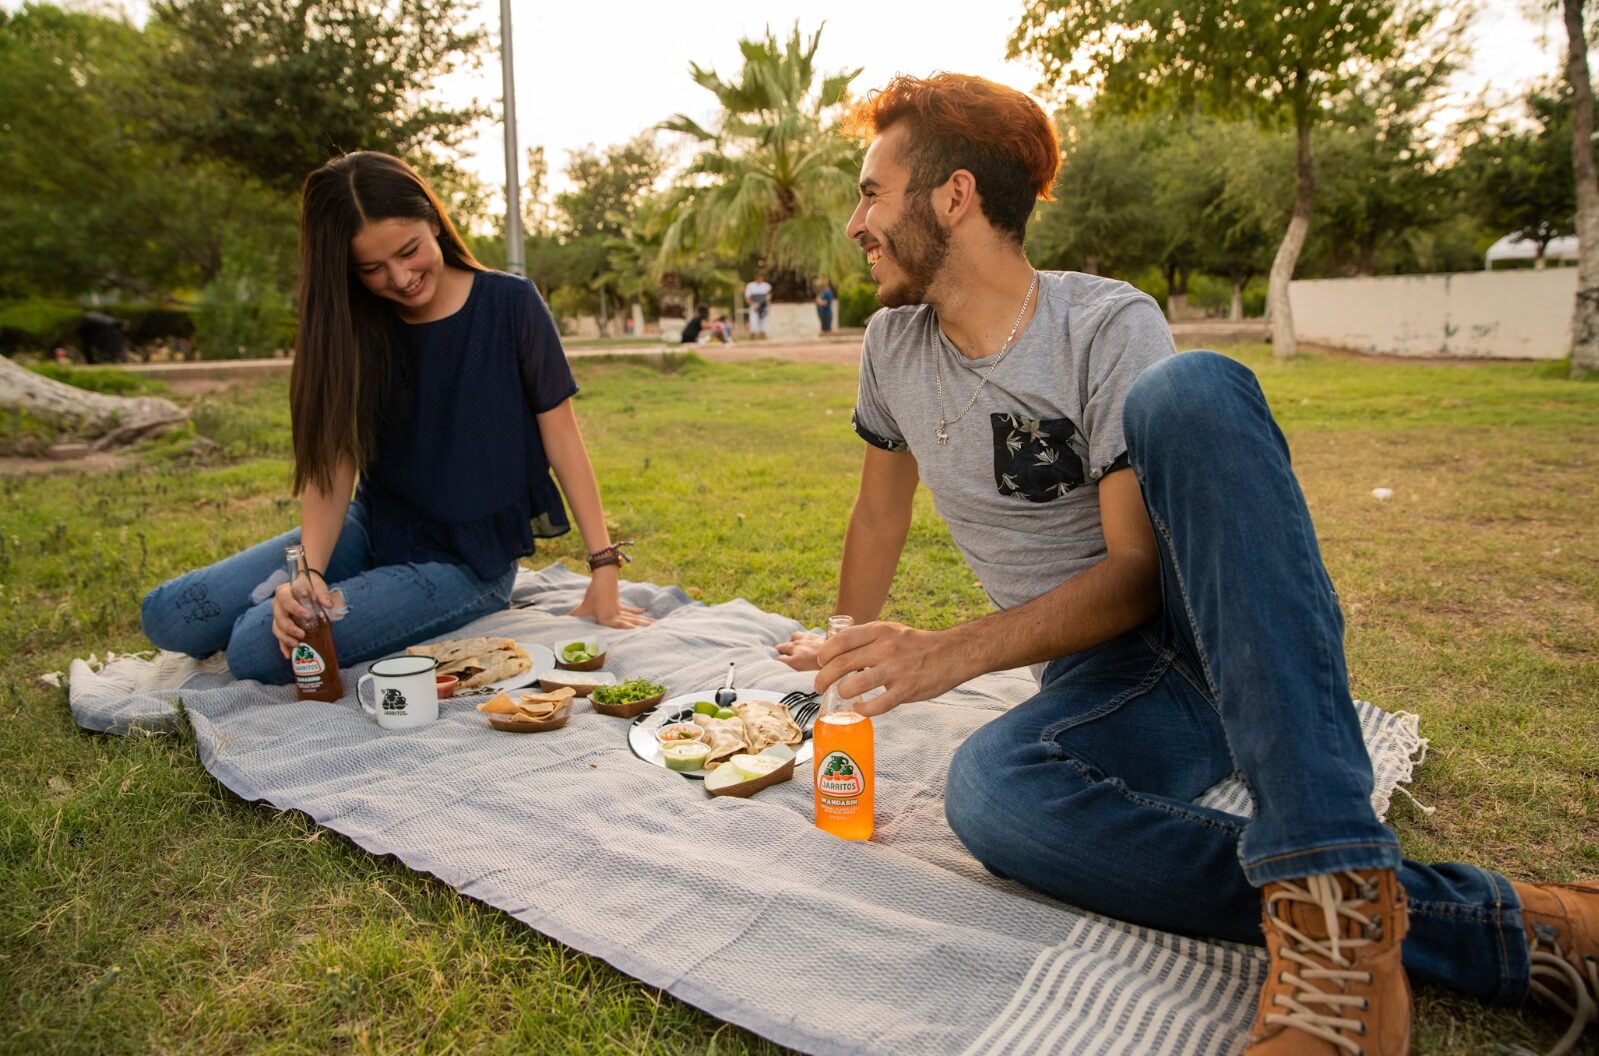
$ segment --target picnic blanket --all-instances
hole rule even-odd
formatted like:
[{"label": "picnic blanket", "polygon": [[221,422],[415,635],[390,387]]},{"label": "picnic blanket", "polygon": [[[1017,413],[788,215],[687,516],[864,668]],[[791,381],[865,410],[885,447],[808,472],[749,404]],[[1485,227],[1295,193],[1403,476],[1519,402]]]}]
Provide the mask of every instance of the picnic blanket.
[{"label": "picnic blanket", "polygon": [[[1266,962],[1258,950],[1161,933],[1087,914],[985,872],[958,843],[944,819],[942,793],[949,758],[964,737],[1036,689],[1025,671],[986,675],[932,702],[897,709],[877,719],[877,834],[870,843],[844,842],[814,828],[809,770],[748,800],[711,798],[698,783],[636,759],[625,743],[626,722],[578,707],[564,730],[535,736],[495,733],[468,702],[443,701],[439,721],[414,731],[381,731],[348,694],[339,704],[299,703],[291,688],[230,681],[222,667],[163,657],[157,662],[122,659],[97,670],[79,660],[70,669],[72,716],[84,728],[117,733],[171,727],[180,698],[207,770],[242,798],[302,812],[375,854],[390,854],[549,936],[719,1017],[794,1049],[817,1054],[1224,1054],[1241,1048]],[[649,629],[609,633],[608,671],[665,681],[673,694],[715,687],[733,660],[743,688],[808,689],[810,678],[777,662],[772,647],[802,625],[739,600],[705,607],[675,588],[628,582],[622,596],[658,618]],[[462,630],[547,644],[594,628],[565,615],[581,598],[586,579],[555,566],[520,578],[511,608]],[[1424,748],[1413,718],[1358,704],[1383,809]],[[1206,801],[1248,814],[1248,792],[1235,780],[1207,793]]]}]

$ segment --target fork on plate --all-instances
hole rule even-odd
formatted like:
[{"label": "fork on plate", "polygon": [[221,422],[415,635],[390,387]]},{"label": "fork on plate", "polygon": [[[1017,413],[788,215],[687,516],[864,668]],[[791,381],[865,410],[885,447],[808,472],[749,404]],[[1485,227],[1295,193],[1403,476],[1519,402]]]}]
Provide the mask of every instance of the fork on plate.
[{"label": "fork on plate", "polygon": [[820,699],[818,694],[795,691],[783,697],[781,703],[790,709],[795,723],[808,735],[811,731],[820,706]]}]

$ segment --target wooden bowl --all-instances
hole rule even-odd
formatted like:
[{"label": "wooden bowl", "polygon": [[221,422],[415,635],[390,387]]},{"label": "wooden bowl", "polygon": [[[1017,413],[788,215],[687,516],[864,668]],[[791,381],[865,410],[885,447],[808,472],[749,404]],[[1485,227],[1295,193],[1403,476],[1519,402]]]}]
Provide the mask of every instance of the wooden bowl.
[{"label": "wooden bowl", "polygon": [[[606,647],[604,642],[597,638],[577,638],[556,642],[552,648],[557,668],[574,671],[595,671],[603,667],[606,656]],[[588,660],[576,663],[568,662],[563,659],[563,648],[574,643],[582,643],[593,647],[596,655]]]},{"label": "wooden bowl", "polygon": [[[789,780],[793,777],[795,760],[789,759],[784,765],[764,776],[716,789],[707,789],[710,795],[740,798],[748,798],[764,788]],[[721,765],[730,765],[725,762]]]},{"label": "wooden bowl", "polygon": [[666,696],[664,692],[628,704],[610,705],[601,704],[588,697],[590,703],[595,711],[605,715],[623,718],[632,718],[661,703]]},{"label": "wooden bowl", "polygon": [[535,721],[523,719],[519,720],[506,716],[486,714],[490,726],[497,730],[513,733],[532,733],[543,732],[559,729],[568,723],[572,709],[572,697],[563,702],[549,719]]}]

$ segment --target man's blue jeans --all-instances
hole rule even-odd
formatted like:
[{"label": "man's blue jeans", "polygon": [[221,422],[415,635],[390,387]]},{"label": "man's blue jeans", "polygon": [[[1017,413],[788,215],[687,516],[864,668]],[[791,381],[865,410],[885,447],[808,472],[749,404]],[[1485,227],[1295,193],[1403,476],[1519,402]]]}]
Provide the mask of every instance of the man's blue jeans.
[{"label": "man's blue jeans", "polygon": [[[1377,820],[1370,804],[1373,779],[1348,687],[1343,648],[1343,620],[1284,441],[1252,372],[1225,356],[1185,353],[1147,370],[1129,392],[1123,413],[1128,449],[1160,547],[1164,612],[1142,628],[1048,665],[1038,694],[977,732],[958,750],[949,772],[946,805],[950,825],[975,856],[993,871],[1097,913],[1165,930],[1260,944],[1261,885],[1333,870],[1396,868],[1409,897],[1411,926],[1403,957],[1409,974],[1491,1001],[1520,1004],[1528,992],[1528,959],[1518,899],[1506,878],[1465,864],[1424,865],[1401,859],[1394,833]],[[1259,812],[1250,820],[1191,803],[1235,771],[1249,784]]]},{"label": "man's blue jeans", "polygon": [[[325,573],[329,585],[344,596],[349,615],[333,623],[335,647],[342,666],[365,662],[450,631],[507,606],[517,570],[514,561],[497,581],[481,581],[465,564],[427,563],[375,566],[369,546],[365,506],[353,501]],[[235,677],[276,685],[292,682],[292,672],[271,632],[271,601],[253,602],[250,594],[277,571],[286,571],[284,547],[300,543],[300,531],[295,529],[209,566],[172,579],[151,591],[143,600],[141,616],[145,634],[156,646],[200,658],[226,648],[229,669]]]}]

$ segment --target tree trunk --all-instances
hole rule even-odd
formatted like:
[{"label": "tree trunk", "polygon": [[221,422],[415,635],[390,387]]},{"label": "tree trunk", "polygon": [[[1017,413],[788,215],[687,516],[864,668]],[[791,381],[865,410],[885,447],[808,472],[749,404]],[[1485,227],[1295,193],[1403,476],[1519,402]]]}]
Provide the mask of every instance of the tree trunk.
[{"label": "tree trunk", "polygon": [[1240,322],[1243,318],[1243,291],[1246,280],[1234,279],[1231,285],[1232,289],[1229,313],[1229,322]]},{"label": "tree trunk", "polygon": [[130,442],[161,429],[188,421],[188,413],[168,400],[156,397],[121,397],[93,392],[52,380],[0,357],[0,409],[26,412],[33,417],[55,425],[64,432],[93,441],[91,446],[97,450]]},{"label": "tree trunk", "polygon": [[1594,107],[1583,19],[1583,0],[1563,0],[1564,18],[1568,36],[1567,74],[1572,90],[1573,161],[1577,200],[1576,225],[1579,243],[1578,290],[1574,307],[1570,372],[1574,377],[1599,369],[1599,180],[1593,154]]},{"label": "tree trunk", "polygon": [[1309,115],[1300,115],[1296,120],[1297,156],[1296,198],[1290,222],[1273,262],[1270,273],[1268,296],[1272,326],[1273,353],[1280,358],[1292,358],[1297,352],[1289,293],[1289,285],[1307,236],[1311,219],[1315,187]]}]

